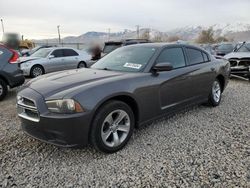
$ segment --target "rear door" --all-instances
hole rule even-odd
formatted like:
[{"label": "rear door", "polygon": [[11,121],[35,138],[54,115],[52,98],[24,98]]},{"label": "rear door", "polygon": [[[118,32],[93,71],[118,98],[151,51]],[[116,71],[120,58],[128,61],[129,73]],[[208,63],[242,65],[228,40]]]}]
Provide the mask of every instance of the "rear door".
[{"label": "rear door", "polygon": [[80,60],[79,59],[79,55],[75,50],[71,49],[63,49],[64,59],[64,64],[66,69],[76,69]]},{"label": "rear door", "polygon": [[188,61],[187,62],[187,69],[189,73],[187,75],[187,79],[189,79],[192,84],[190,86],[190,95],[195,96],[199,98],[203,98],[207,97],[209,93],[216,75],[215,68],[208,54],[198,49],[190,47],[185,47],[185,51],[187,56]]},{"label": "rear door", "polygon": [[53,51],[50,55],[53,55],[54,57],[49,59],[49,62],[46,67],[47,67],[47,71],[50,72],[59,71],[67,69],[65,66],[65,61],[63,51],[63,49],[57,49]]}]

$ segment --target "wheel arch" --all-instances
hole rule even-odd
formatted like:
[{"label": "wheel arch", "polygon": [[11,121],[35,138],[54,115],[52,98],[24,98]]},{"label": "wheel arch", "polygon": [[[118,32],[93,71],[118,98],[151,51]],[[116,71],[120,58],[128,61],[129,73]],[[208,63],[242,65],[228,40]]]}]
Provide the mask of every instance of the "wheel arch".
[{"label": "wheel arch", "polygon": [[225,89],[225,79],[223,75],[220,74],[215,78],[218,79],[220,83],[222,88],[221,88],[223,93],[224,89]]},{"label": "wheel arch", "polygon": [[120,101],[124,102],[125,103],[130,107],[134,114],[135,120],[135,127],[138,127],[139,123],[139,119],[140,115],[139,110],[139,106],[135,99],[130,95],[126,94],[117,94],[119,95],[114,95],[108,98],[106,98],[98,104],[98,105],[95,110],[95,112],[92,119],[91,123],[91,125],[93,121],[97,112],[98,112],[98,110],[108,102],[113,100]]},{"label": "wheel arch", "polygon": [[0,79],[1,79],[6,82],[7,85],[9,85],[9,83],[8,79],[4,77],[4,76],[0,74]]},{"label": "wheel arch", "polygon": [[33,67],[30,68],[30,76],[31,74],[31,70],[36,66],[40,66],[43,70],[43,71],[45,75],[46,71],[43,65],[39,64],[35,64],[31,66]]},{"label": "wheel arch", "polygon": [[86,66],[84,67],[87,67],[87,63],[86,62],[82,60],[82,61],[79,62],[77,66],[78,69],[80,64],[81,63],[82,63]]}]

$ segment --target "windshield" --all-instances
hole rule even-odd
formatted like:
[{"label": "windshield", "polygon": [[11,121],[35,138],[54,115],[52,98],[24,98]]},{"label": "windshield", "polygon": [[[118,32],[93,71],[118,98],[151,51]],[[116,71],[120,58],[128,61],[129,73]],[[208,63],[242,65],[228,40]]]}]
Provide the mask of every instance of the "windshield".
[{"label": "windshield", "polygon": [[233,51],[234,47],[232,44],[223,44],[219,46],[216,48],[219,50],[226,50]]},{"label": "windshield", "polygon": [[104,54],[109,53],[122,46],[120,45],[122,44],[105,44],[105,46],[103,50],[103,53],[106,53]]},{"label": "windshield", "polygon": [[37,51],[37,50],[41,48],[42,47],[38,46],[34,48],[30,51],[30,54],[32,54]]},{"label": "windshield", "polygon": [[48,55],[51,51],[51,49],[41,48],[43,49],[40,49],[32,54],[31,57],[37,57],[44,58],[48,56]]},{"label": "windshield", "polygon": [[250,43],[246,43],[242,45],[237,51],[238,52],[250,52]]},{"label": "windshield", "polygon": [[138,46],[132,46],[122,47],[112,52],[106,56],[101,59],[92,66],[92,68],[97,69],[112,70],[117,71],[134,72],[138,72],[142,70],[147,64],[156,51],[156,48],[152,47],[144,46],[136,45]]}]

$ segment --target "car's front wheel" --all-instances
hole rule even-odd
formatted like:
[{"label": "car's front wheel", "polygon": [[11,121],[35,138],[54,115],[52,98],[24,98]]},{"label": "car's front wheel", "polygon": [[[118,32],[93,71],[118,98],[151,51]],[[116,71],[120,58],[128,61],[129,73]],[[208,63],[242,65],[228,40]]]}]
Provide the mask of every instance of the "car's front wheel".
[{"label": "car's front wheel", "polygon": [[212,86],[209,96],[208,101],[209,105],[214,106],[214,107],[219,105],[221,100],[222,92],[221,84],[220,83],[218,79],[217,79],[213,82]]},{"label": "car's front wheel", "polygon": [[7,94],[8,90],[8,88],[6,82],[4,80],[0,79],[0,101],[4,99]]},{"label": "car's front wheel", "polygon": [[30,72],[30,76],[33,78],[40,76],[44,74],[44,70],[42,66],[38,65],[36,65],[32,67]]},{"label": "car's front wheel", "polygon": [[134,130],[135,120],[133,112],[129,106],[125,103],[120,101],[110,101],[102,106],[98,111],[94,119],[90,136],[91,142],[96,149],[103,152],[108,153],[112,153],[117,151],[121,149],[126,145],[130,138]]}]

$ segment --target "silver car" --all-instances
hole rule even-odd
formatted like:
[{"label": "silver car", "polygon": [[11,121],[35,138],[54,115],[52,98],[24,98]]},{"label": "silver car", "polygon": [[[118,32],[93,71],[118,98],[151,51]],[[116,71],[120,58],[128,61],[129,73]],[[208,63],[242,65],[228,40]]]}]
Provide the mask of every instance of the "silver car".
[{"label": "silver car", "polygon": [[51,48],[44,48],[37,51],[30,56],[28,57],[22,57],[19,59],[20,65],[20,67],[26,77],[27,76],[36,77],[46,73],[71,69],[73,69],[85,67],[89,67],[89,64],[91,59],[91,55],[84,51],[77,50],[72,48],[60,47],[55,47]]}]

